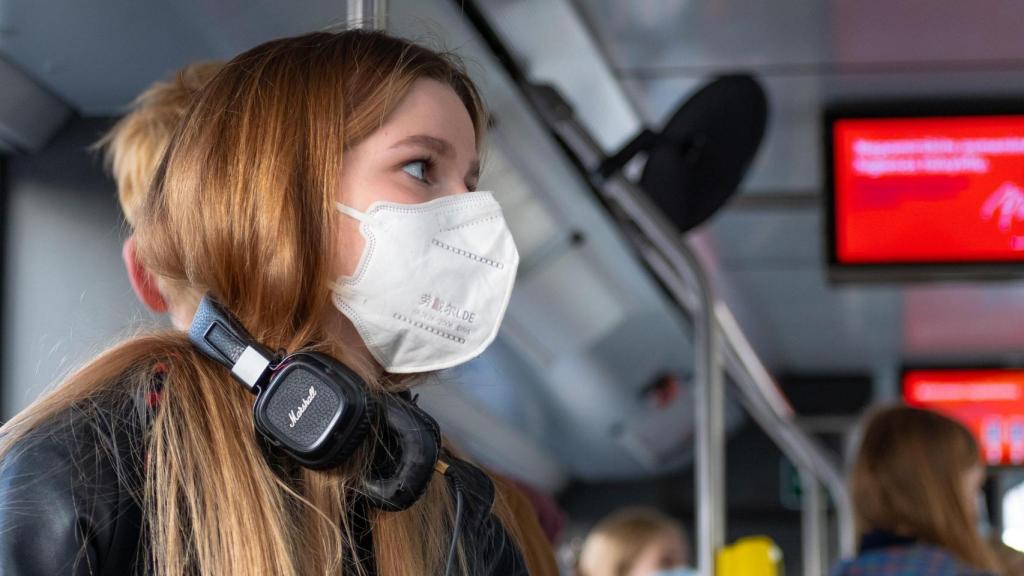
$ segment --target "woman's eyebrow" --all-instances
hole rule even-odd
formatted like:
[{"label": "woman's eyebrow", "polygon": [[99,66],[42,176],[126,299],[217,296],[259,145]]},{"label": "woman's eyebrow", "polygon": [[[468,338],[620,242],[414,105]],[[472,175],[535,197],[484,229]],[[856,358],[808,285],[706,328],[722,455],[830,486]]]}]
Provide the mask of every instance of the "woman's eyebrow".
[{"label": "woman's eyebrow", "polygon": [[391,148],[396,148],[412,146],[427,148],[437,155],[442,156],[454,156],[454,147],[445,140],[432,136],[420,134],[407,137],[392,145]]}]

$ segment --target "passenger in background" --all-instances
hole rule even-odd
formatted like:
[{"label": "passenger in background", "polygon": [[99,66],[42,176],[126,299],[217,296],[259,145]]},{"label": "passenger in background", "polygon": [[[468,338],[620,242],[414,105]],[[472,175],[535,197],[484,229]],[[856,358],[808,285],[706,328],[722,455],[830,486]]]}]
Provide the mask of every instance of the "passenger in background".
[{"label": "passenger in background", "polygon": [[684,531],[680,523],[652,508],[636,507],[618,511],[600,521],[591,531],[584,542],[578,565],[578,576],[683,576],[694,573],[688,567],[689,553]]},{"label": "passenger in background", "polygon": [[979,448],[971,433],[960,423],[933,412],[898,406],[880,410],[869,416],[851,476],[851,493],[861,539],[858,556],[835,567],[834,576],[947,576],[997,574],[997,562],[977,528],[977,496],[985,476]]}]

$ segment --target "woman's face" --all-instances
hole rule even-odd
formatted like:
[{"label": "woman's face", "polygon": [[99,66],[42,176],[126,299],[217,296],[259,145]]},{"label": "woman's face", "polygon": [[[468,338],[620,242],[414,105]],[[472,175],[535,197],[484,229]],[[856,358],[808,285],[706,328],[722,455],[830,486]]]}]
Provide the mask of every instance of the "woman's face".
[{"label": "woman's face", "polygon": [[652,540],[641,550],[629,571],[627,576],[648,576],[661,570],[665,570],[684,565],[687,561],[686,547],[681,534],[673,530],[665,530],[658,537]]},{"label": "woman's face", "polygon": [[[340,188],[336,194],[336,200],[363,213],[376,201],[385,201],[409,204],[421,203],[445,196],[464,193],[475,189],[479,175],[479,165],[474,127],[468,111],[462,101],[450,87],[432,79],[421,79],[416,82],[380,128],[344,154]],[[341,215],[337,241],[340,247],[333,271],[335,278],[354,274],[363,250],[363,242],[357,220]]]}]

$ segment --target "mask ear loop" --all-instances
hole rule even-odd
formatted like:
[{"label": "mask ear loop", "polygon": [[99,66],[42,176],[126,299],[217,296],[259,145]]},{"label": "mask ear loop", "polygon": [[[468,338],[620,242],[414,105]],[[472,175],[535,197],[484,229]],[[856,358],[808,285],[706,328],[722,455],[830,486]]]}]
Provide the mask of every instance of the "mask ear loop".
[{"label": "mask ear loop", "polygon": [[[357,210],[340,202],[336,201],[335,208],[341,213],[363,224],[371,225],[373,221],[372,217],[366,213]],[[344,291],[345,288],[343,283],[335,281],[330,283],[331,290],[336,293]],[[360,261],[360,265],[357,269],[355,274],[358,276],[362,267],[362,261]],[[368,242],[370,240],[360,226],[361,232]]]},{"label": "mask ear loop", "polygon": [[363,212],[357,210],[339,202],[335,202],[336,209],[343,214],[363,223],[370,223],[371,220],[370,216]]}]

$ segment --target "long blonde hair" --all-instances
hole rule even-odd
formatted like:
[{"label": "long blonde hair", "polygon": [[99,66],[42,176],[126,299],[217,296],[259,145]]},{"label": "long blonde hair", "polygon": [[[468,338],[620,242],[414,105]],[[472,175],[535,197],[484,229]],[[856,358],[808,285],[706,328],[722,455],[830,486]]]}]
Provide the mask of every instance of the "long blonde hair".
[{"label": "long blonde hair", "polygon": [[911,537],[943,548],[957,556],[960,560],[980,569],[995,570],[993,557],[977,529],[962,487],[964,473],[981,463],[978,445],[971,434],[962,424],[934,412],[901,406],[893,406],[876,411],[869,417],[851,474],[851,492],[859,534],[880,530]]},{"label": "long blonde hair", "polygon": [[[329,275],[337,246],[333,202],[346,151],[378,128],[417,79],[430,78],[450,86],[467,106],[480,142],[485,126],[484,110],[473,84],[452,58],[377,32],[317,33],[268,42],[238,56],[221,68],[197,95],[169,146],[136,221],[137,250],[145,266],[163,282],[194,295],[211,291],[263,344],[286,351],[315,348],[336,356],[364,377],[375,394],[406,384],[375,378],[377,371],[340,347],[324,324],[330,313]],[[268,462],[252,425],[251,398],[224,370],[196,352],[181,332],[166,332],[130,339],[99,356],[2,427],[0,456],[46,422],[95,402],[102,397],[130,398],[146,392],[152,386],[152,365],[165,364],[161,403],[148,426],[144,485],[139,492],[145,514],[149,556],[159,576],[194,574],[339,574],[353,538],[347,515],[371,455],[361,452],[336,470],[283,472]],[[440,572],[450,533],[451,503],[444,480],[435,475],[425,496],[406,512],[379,513],[372,521],[376,567],[380,576],[418,576]],[[515,537],[504,506],[494,510]]]}]

